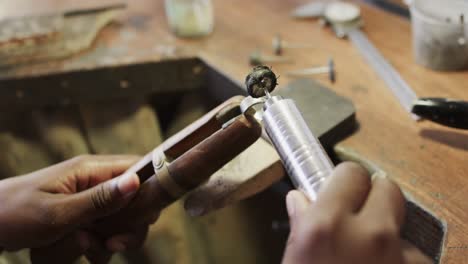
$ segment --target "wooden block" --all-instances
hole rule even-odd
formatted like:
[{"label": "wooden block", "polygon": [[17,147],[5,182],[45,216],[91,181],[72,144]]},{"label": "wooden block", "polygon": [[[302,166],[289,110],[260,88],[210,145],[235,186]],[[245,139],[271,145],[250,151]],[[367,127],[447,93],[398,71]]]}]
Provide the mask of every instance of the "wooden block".
[{"label": "wooden block", "polygon": [[274,148],[270,145],[264,139],[260,138],[259,140],[213,175],[207,182],[189,194],[185,201],[185,208],[190,215],[195,216],[203,215],[213,210],[221,208],[251,196],[267,188],[272,184],[280,180],[285,174],[284,170],[278,155]]},{"label": "wooden block", "polygon": [[424,208],[419,204],[407,198],[406,207],[407,211],[405,221],[405,223],[402,228],[402,237],[409,241],[418,248],[425,254],[431,258],[435,263],[439,263],[441,258],[443,246],[447,230],[447,227],[445,223],[436,217],[431,212]]},{"label": "wooden block", "polygon": [[31,76],[22,76],[15,67],[0,71],[0,110],[5,111],[26,107],[40,107],[46,105],[55,105],[93,103],[114,99],[119,100],[146,96],[150,94],[178,94],[182,92],[198,90],[204,83],[204,75],[205,69],[204,65],[200,60],[192,58],[177,60],[167,60],[160,62],[149,62],[133,64],[126,62],[120,62],[105,67],[101,64],[102,56],[111,57],[119,57],[106,47],[102,47],[85,56],[80,56],[74,63],[79,64],[91,61],[96,62],[93,66],[62,72],[44,75],[38,74]]}]

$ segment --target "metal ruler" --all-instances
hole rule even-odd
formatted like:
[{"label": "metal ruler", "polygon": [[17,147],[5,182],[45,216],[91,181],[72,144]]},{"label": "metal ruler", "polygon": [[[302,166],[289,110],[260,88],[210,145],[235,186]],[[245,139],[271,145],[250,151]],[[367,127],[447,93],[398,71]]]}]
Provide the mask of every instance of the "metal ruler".
[{"label": "metal ruler", "polygon": [[399,101],[406,111],[410,113],[413,119],[417,120],[421,118],[416,115],[411,113],[413,103],[418,97],[412,89],[400,75],[369,40],[365,34],[360,29],[356,29],[349,32],[347,36],[360,53],[384,81],[390,90]]},{"label": "metal ruler", "polygon": [[419,117],[411,113],[412,105],[417,98],[417,96],[408,84],[404,81],[400,75],[374,46],[363,32],[359,29],[362,25],[362,23],[359,6],[346,2],[337,1],[327,5],[323,15],[326,22],[330,24],[338,37],[348,37],[361,54],[383,80],[391,91],[399,101],[406,111],[410,113],[413,119],[418,120]]}]

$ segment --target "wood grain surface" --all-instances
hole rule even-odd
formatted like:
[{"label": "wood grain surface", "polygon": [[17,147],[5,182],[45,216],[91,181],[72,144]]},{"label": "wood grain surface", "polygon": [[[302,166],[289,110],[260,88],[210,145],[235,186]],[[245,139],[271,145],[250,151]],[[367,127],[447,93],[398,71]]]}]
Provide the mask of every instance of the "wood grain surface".
[{"label": "wood grain surface", "polygon": [[[382,81],[348,41],[335,38],[329,29],[321,28],[315,20],[292,20],[288,13],[296,6],[307,1],[292,0],[288,1],[263,0],[259,1],[239,0],[214,0],[215,12],[215,30],[211,36],[200,39],[177,39],[170,33],[165,18],[163,0],[132,0],[125,16],[120,19],[121,26],[107,27],[95,43],[96,47],[114,48],[114,53],[90,51],[93,56],[78,57],[68,60],[27,67],[8,72],[1,72],[2,76],[14,75],[23,76],[77,69],[102,63],[109,55],[114,55],[112,63],[130,63],[165,59],[169,47],[177,47],[175,57],[198,57],[221,71],[241,85],[250,68],[247,56],[258,47],[266,53],[272,53],[271,42],[274,35],[278,33],[287,41],[293,43],[312,43],[316,48],[304,50],[286,50],[285,55],[294,58],[294,64],[273,65],[275,72],[281,75],[280,84],[284,85],[290,81],[283,73],[289,70],[324,64],[331,55],[335,60],[337,72],[337,83],[329,84],[326,77],[316,79],[330,87],[338,94],[351,98],[356,106],[357,118],[360,125],[357,132],[340,143],[338,147],[347,149],[368,160],[383,170],[416,200],[447,223],[448,232],[441,263],[468,263],[468,151],[468,132],[446,128],[424,121],[415,123],[399,104]],[[449,97],[468,100],[468,74],[464,72],[448,73],[431,71],[415,64],[411,48],[411,33],[409,21],[387,13],[360,2],[365,23],[364,30],[375,45],[399,72],[419,96]],[[63,9],[66,2],[72,3],[78,1],[30,0],[17,0],[14,4],[21,4],[26,8],[32,9],[41,2],[41,12],[48,7],[53,9],[55,4]],[[3,14],[9,13],[1,8]],[[0,5],[9,1],[1,1]]]}]

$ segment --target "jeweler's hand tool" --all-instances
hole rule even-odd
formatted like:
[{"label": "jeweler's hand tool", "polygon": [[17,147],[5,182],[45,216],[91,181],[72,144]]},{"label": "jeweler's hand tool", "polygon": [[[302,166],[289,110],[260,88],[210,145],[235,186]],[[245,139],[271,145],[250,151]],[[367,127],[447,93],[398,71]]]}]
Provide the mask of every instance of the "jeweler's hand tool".
[{"label": "jeweler's hand tool", "polygon": [[[317,138],[311,132],[300,112],[292,99],[285,99],[280,96],[271,96],[270,94],[274,89],[277,84],[276,76],[269,67],[263,66],[256,66],[246,79],[246,84],[248,92],[250,96],[244,99],[241,104],[241,110],[246,115],[250,115],[263,120],[263,125],[275,148],[278,152],[285,168],[295,186],[305,192],[311,200],[315,200],[317,196],[317,192],[324,181],[331,173],[334,166]],[[263,103],[263,114],[259,116],[260,112],[255,110],[255,106]]]},{"label": "jeweler's hand tool", "polygon": [[104,236],[115,234],[116,230],[127,230],[129,226],[154,220],[151,216],[158,215],[161,210],[198,186],[205,181],[214,173],[255,142],[261,135],[261,125],[253,120],[240,114],[239,105],[243,97],[239,96],[230,99],[166,141],[160,146],[149,153],[128,170],[124,174],[135,173],[140,177],[141,186],[138,192],[128,206],[116,214],[100,221],[94,229]]},{"label": "jeweler's hand tool", "polygon": [[464,101],[444,98],[421,98],[414,101],[411,112],[425,119],[450,127],[462,129],[468,129],[468,102]]}]

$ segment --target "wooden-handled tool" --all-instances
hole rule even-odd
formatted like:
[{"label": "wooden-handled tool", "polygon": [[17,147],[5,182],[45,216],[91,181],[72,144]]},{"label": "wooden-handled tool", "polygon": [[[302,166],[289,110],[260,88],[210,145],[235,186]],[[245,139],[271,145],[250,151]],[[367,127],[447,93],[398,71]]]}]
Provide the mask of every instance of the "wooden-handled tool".
[{"label": "wooden-handled tool", "polygon": [[[157,216],[161,210],[204,182],[214,173],[250,146],[260,137],[262,129],[259,123],[251,120],[240,114],[239,104],[243,97],[233,97],[166,141],[160,146],[149,153],[127,171],[124,173],[136,173],[140,178],[141,186],[137,194],[126,208],[114,215],[99,222],[93,229],[105,236],[112,234],[119,230],[128,228],[128,224],[136,224],[140,222],[152,222]],[[144,219],[133,219],[141,215]]]},{"label": "wooden-handled tool", "polygon": [[[136,173],[139,177],[142,184],[157,173],[167,160],[173,160],[167,167],[167,171],[162,170],[160,174],[164,178],[166,173],[170,178],[169,180],[163,179],[159,180],[168,193],[173,195],[175,199],[180,198],[178,191],[182,195],[196,187],[209,178],[209,176],[218,170],[228,162],[256,141],[261,136],[261,126],[255,121],[251,122],[245,116],[239,116],[240,112],[239,106],[243,97],[239,96],[228,100],[195,122],[167,140],[161,145],[148,154],[125,173]],[[223,127],[224,123],[237,116],[237,119],[227,126]]]},{"label": "wooden-handled tool", "polygon": [[[243,116],[241,116],[230,125],[217,131],[213,134],[199,143],[189,150],[167,165],[167,169],[160,169],[164,162],[161,158],[155,158],[150,162],[155,169],[153,173],[157,180],[157,182],[164,191],[162,196],[158,197],[158,202],[161,209],[180,198],[207,180],[210,176],[256,141],[261,136],[261,128],[258,123],[250,121]],[[156,156],[159,150],[155,150],[151,155]],[[144,195],[145,190],[143,185],[142,195]]]},{"label": "wooden-handled tool", "polygon": [[174,181],[186,190],[190,190],[196,187],[203,182],[210,176],[252,144],[261,136],[261,128],[258,123],[250,121],[242,115],[235,121],[227,127],[216,132],[212,135],[178,158],[168,166],[168,170]]}]

